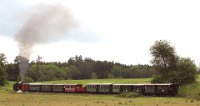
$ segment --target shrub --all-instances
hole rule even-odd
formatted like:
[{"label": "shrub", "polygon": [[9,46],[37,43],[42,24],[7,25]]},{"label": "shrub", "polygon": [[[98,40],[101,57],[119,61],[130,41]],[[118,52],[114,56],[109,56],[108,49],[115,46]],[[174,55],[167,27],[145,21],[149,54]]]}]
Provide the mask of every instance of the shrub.
[{"label": "shrub", "polygon": [[34,82],[34,80],[33,79],[29,77],[25,77],[25,82]]}]

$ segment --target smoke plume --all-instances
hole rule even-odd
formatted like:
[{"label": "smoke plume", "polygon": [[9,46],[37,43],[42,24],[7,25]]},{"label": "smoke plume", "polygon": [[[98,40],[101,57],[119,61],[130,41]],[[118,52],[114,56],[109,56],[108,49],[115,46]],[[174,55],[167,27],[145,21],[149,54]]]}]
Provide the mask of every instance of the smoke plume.
[{"label": "smoke plume", "polygon": [[42,44],[46,43],[55,42],[63,39],[67,34],[70,30],[76,26],[76,24],[72,15],[69,10],[68,10],[63,6],[59,4],[53,4],[49,5],[39,5],[35,7],[34,7],[33,11],[30,12],[27,19],[15,36],[15,40],[18,44],[19,48],[19,56],[24,57],[22,58],[21,58],[19,66],[20,70],[21,80],[24,81],[24,76],[28,68],[28,61],[33,51],[33,47],[37,44]]}]

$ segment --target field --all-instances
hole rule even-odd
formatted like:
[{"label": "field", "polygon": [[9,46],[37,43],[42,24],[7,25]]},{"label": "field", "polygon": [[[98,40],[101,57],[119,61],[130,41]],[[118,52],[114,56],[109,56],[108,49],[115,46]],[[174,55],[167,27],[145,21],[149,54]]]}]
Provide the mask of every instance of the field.
[{"label": "field", "polygon": [[75,84],[80,83],[84,85],[88,83],[150,83],[151,78],[136,78],[132,79],[99,79],[85,80],[67,80],[53,81],[41,82],[44,83],[57,83],[55,84],[62,83],[60,84],[68,83]]},{"label": "field", "polygon": [[[10,84],[4,87],[0,87],[0,106],[56,106],[54,105],[61,106],[200,106],[200,100],[198,99],[200,91],[200,77],[198,77],[198,82],[190,85],[182,86],[179,91],[179,94],[175,97],[149,97],[145,96],[132,98],[125,98],[119,97],[115,95],[102,95],[80,94],[74,94],[52,93],[16,93],[12,91],[12,84],[15,82],[10,82]],[[70,80],[42,82],[43,83],[80,83],[84,84],[89,83],[98,83],[96,82],[103,83],[109,83],[107,82],[114,83],[148,83],[152,79],[148,78],[141,78],[137,79],[112,79],[90,80]]]}]

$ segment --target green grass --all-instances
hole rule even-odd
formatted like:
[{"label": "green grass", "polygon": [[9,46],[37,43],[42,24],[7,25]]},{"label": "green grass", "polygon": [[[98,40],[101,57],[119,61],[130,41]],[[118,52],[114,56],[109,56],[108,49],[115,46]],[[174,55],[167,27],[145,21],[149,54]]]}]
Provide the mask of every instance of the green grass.
[{"label": "green grass", "polygon": [[84,85],[88,83],[150,83],[150,82],[152,78],[136,78],[132,79],[94,79],[80,80],[67,80],[53,81],[46,81],[41,83],[46,83],[61,84],[68,84],[66,83],[71,84],[82,84]]},{"label": "green grass", "polygon": [[193,83],[193,84],[181,86],[179,89],[179,91],[178,96],[191,98],[195,98],[199,99],[200,95],[199,96],[200,92],[200,83]]},{"label": "green grass", "polygon": [[0,93],[3,92],[9,92],[13,91],[13,84],[16,82],[9,81],[9,85],[8,83],[7,85],[2,87],[0,85]]},{"label": "green grass", "polygon": [[[178,96],[176,97],[150,97],[146,96],[130,98],[125,98],[119,97],[115,95],[100,95],[80,94],[76,94],[54,93],[26,93],[28,92],[23,93],[19,93],[19,94],[12,91],[12,86],[14,82],[11,82],[7,85],[3,87],[0,87],[0,106],[56,106],[108,106],[200,106],[199,94],[200,92],[200,76],[198,76],[197,81],[198,82],[189,85],[185,85],[180,87]],[[134,79],[106,79],[84,80],[69,80],[53,81],[41,82],[44,83],[74,83],[72,84],[79,83],[85,84],[88,83],[149,83],[151,79],[152,78],[136,78]]]},{"label": "green grass", "polygon": [[123,98],[117,97],[114,95],[99,95],[79,94],[66,94],[46,93],[27,93],[19,94],[10,92],[10,93],[1,94],[0,99],[0,106],[199,106],[200,102],[196,100],[188,99],[176,97],[146,97],[128,98]]},{"label": "green grass", "polygon": [[191,98],[200,99],[200,75],[198,75],[197,80],[197,82],[187,85],[184,85],[179,88],[179,91],[178,96],[183,97]]}]

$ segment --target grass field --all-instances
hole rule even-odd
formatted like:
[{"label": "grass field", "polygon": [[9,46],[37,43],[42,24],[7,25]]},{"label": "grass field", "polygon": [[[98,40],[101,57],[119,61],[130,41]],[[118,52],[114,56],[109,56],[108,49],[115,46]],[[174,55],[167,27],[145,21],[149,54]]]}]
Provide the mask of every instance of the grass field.
[{"label": "grass field", "polygon": [[[200,100],[196,99],[199,97],[200,89],[200,77],[198,77],[197,81],[199,82],[190,85],[186,85],[181,87],[179,91],[179,93],[177,97],[149,97],[145,96],[133,98],[126,98],[118,97],[115,95],[102,95],[80,94],[73,94],[53,93],[21,93],[19,94],[12,91],[12,84],[15,82],[10,82],[7,86],[3,87],[0,87],[0,106],[200,106]],[[80,83],[84,84],[89,83],[138,83],[149,83],[151,79],[151,78],[141,78],[136,79],[107,79],[85,80],[71,80],[55,81],[41,82],[44,83]]]},{"label": "grass field", "polygon": [[135,78],[133,79],[95,79],[81,80],[67,80],[53,81],[41,82],[44,83],[51,83],[56,84],[60,83],[62,84],[66,83],[75,84],[80,83],[84,85],[88,83],[150,83],[151,79],[152,78]]},{"label": "grass field", "polygon": [[1,93],[0,100],[0,105],[3,106],[39,106],[37,105],[46,106],[199,106],[200,104],[200,102],[192,99],[181,98],[175,97],[148,97],[128,98],[123,98],[117,97],[114,95],[98,95],[78,94],[64,94],[44,93],[26,93],[22,94],[10,93]]}]

